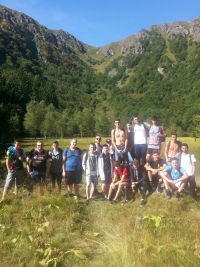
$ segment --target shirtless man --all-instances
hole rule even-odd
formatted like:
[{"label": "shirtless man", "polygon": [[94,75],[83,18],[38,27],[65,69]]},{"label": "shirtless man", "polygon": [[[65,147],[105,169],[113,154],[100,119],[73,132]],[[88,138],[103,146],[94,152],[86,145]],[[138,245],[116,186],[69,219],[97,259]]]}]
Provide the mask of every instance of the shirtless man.
[{"label": "shirtless man", "polygon": [[116,119],[115,120],[115,126],[116,128],[111,131],[111,137],[113,146],[115,150],[115,161],[119,161],[121,162],[127,160],[127,135],[126,131],[122,128],[120,126],[120,119],[118,118]]},{"label": "shirtless man", "polygon": [[179,141],[177,141],[177,136],[176,132],[172,132],[171,135],[171,141],[167,142],[166,141],[165,152],[165,158],[167,165],[171,165],[170,160],[171,162],[171,158],[176,157],[178,157],[180,150],[181,142]]}]

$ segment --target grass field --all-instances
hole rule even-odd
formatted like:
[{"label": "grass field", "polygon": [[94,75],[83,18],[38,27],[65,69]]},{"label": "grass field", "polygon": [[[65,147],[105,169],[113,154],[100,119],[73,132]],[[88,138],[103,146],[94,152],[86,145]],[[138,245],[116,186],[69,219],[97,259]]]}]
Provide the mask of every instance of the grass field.
[{"label": "grass field", "polygon": [[[81,186],[81,199],[65,198],[66,190],[63,185],[62,193],[52,192],[49,181],[44,196],[40,196],[39,190],[36,190],[33,197],[29,199],[26,187],[20,190],[20,197],[15,198],[11,191],[6,200],[0,203],[0,266],[5,267],[72,266],[123,267],[152,267],[200,266],[200,206],[199,191],[197,202],[188,195],[182,195],[179,203],[172,199],[166,202],[164,193],[150,195],[145,206],[141,208],[139,205],[140,195],[133,196],[128,204],[122,206],[123,195],[115,206],[107,202],[101,202],[97,196],[86,206],[84,205],[85,199],[85,185]],[[200,185],[200,170],[199,166],[200,156],[200,141],[195,142],[190,138],[179,138],[180,141],[188,143],[191,153],[194,153],[197,159],[197,181]],[[78,146],[85,152],[90,142],[95,140],[92,138],[78,139]],[[23,145],[26,152],[34,148],[37,140],[24,140]],[[61,149],[69,146],[68,139],[59,140]],[[52,140],[45,140],[45,148],[50,150]],[[102,144],[107,139],[103,137]]]}]

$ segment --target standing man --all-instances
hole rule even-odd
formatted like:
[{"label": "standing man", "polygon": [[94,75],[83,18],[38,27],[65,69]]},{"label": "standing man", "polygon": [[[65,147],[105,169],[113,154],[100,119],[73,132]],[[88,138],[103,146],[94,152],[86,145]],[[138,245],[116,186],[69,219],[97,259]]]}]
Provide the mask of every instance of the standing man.
[{"label": "standing man", "polygon": [[135,158],[134,147],[134,133],[132,127],[132,121],[128,121],[126,125],[127,131],[127,149],[130,154],[133,160],[134,156]]},{"label": "standing man", "polygon": [[[95,138],[95,148],[96,146],[95,151],[96,155],[100,155],[102,152],[102,145],[100,144],[101,142],[101,135],[99,134],[97,134]],[[94,186],[94,190],[93,195],[96,196],[101,195],[101,193],[97,190],[96,186],[97,188],[98,183],[98,179],[97,178],[97,182]]]},{"label": "standing man", "polygon": [[98,162],[98,170],[100,177],[102,185],[102,195],[103,193],[102,201],[107,200],[109,191],[109,188],[111,183],[113,172],[113,163],[111,155],[109,152],[109,148],[107,144],[105,144],[103,145],[102,154],[99,155]]},{"label": "standing man", "polygon": [[65,178],[65,183],[67,187],[69,196],[73,195],[72,194],[72,187],[74,183],[75,194],[78,198],[79,196],[79,187],[82,183],[82,159],[83,153],[81,149],[77,147],[76,148],[77,143],[77,139],[72,139],[70,142],[70,147],[64,150],[63,155],[63,175]]},{"label": "standing man", "polygon": [[32,192],[34,183],[38,181],[36,180],[39,180],[40,188],[42,195],[43,193],[43,188],[45,184],[45,179],[49,177],[50,165],[50,158],[49,154],[47,150],[44,150],[44,145],[43,141],[38,141],[37,143],[37,147],[29,152],[29,153],[26,160],[27,164],[27,170],[30,177],[30,192]]},{"label": "standing man", "polygon": [[148,162],[154,150],[157,150],[158,154],[160,154],[161,148],[161,137],[165,137],[166,136],[166,132],[165,134],[162,129],[164,129],[159,125],[157,125],[157,118],[156,116],[152,116],[151,118],[152,124],[150,127],[149,132],[149,140],[147,153],[146,160]]},{"label": "standing man", "polygon": [[52,147],[53,149],[49,151],[49,155],[51,160],[50,173],[52,185],[52,188],[55,189],[55,183],[57,180],[58,187],[58,191],[61,192],[62,173],[62,164],[63,166],[62,158],[63,150],[57,146],[59,146],[59,145],[58,141],[54,141],[52,144]]},{"label": "standing man", "polygon": [[166,141],[165,152],[165,158],[167,165],[171,165],[170,160],[171,162],[171,158],[176,157],[178,157],[178,155],[181,149],[181,142],[179,141],[177,141],[177,136],[176,132],[172,132],[171,135],[171,141],[167,142]]},{"label": "standing man", "polygon": [[116,119],[115,120],[115,130],[114,128],[111,132],[111,137],[113,146],[115,150],[115,161],[125,162],[126,159],[127,161],[127,134],[125,130],[125,129],[120,127],[120,119],[118,118]]},{"label": "standing man", "polygon": [[181,152],[178,157],[179,161],[179,163],[180,167],[184,168],[186,171],[188,175],[188,179],[185,184],[185,187],[183,188],[187,189],[188,187],[188,182],[189,182],[192,193],[192,195],[195,199],[197,196],[197,188],[195,179],[196,159],[194,155],[188,152],[188,146],[186,143],[182,143],[181,148]]},{"label": "standing man", "polygon": [[102,145],[100,144],[101,142],[101,135],[97,134],[95,139],[96,151],[97,155],[100,155],[102,152]]},{"label": "standing man", "polygon": [[6,159],[6,165],[8,173],[5,184],[3,193],[2,198],[3,200],[7,195],[9,188],[10,190],[14,182],[15,185],[15,194],[17,197],[19,188],[23,185],[23,162],[25,161],[26,157],[26,155],[24,151],[21,147],[21,140],[19,139],[15,139],[14,142],[14,146],[10,146],[5,157]]},{"label": "standing man", "polygon": [[167,166],[160,174],[163,179],[165,185],[166,193],[166,198],[168,201],[171,197],[171,193],[170,188],[174,186],[178,189],[175,195],[175,199],[178,200],[179,200],[180,196],[180,192],[181,192],[184,186],[186,179],[187,181],[188,176],[184,168],[178,166],[178,159],[174,157],[174,158],[171,159],[171,166]]},{"label": "standing man", "polygon": [[149,132],[150,125],[145,122],[144,123],[140,122],[139,118],[138,116],[134,116],[133,119],[135,124],[133,129],[134,135],[134,143],[135,155],[136,159],[140,162],[140,159],[142,159],[142,165],[143,167],[146,163],[147,145],[147,132]]},{"label": "standing man", "polygon": [[85,171],[86,177],[86,197],[87,199],[85,203],[86,205],[89,204],[89,200],[92,199],[93,193],[94,193],[94,189],[97,184],[98,180],[98,155],[95,153],[96,147],[94,143],[90,143],[89,147],[89,151],[84,154],[82,164],[83,170]]}]

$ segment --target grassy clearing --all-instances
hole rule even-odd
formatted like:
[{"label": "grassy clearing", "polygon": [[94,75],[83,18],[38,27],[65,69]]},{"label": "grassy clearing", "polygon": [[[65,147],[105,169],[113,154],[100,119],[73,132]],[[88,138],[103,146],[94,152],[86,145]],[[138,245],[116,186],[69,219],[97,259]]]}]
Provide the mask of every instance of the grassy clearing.
[{"label": "grassy clearing", "polygon": [[[172,199],[166,202],[164,194],[153,194],[147,198],[147,203],[143,208],[139,207],[140,194],[132,197],[130,203],[122,206],[123,195],[116,205],[112,205],[108,202],[101,202],[99,198],[94,198],[88,206],[84,205],[85,188],[83,183],[81,190],[82,199],[78,200],[74,198],[65,198],[65,188],[63,187],[61,195],[51,191],[51,186],[49,182],[44,196],[40,196],[39,189],[35,191],[33,197],[29,199],[27,189],[21,189],[20,198],[14,198],[11,191],[4,202],[0,202],[0,248],[1,266],[7,267],[70,266],[81,266],[130,267],[134,266],[139,267],[161,266],[168,267],[180,266],[189,267],[199,266],[200,258],[200,200],[195,201],[188,195],[182,195],[179,203]],[[190,147],[190,151],[197,156],[197,167],[200,157],[198,153],[200,147],[200,141],[194,142],[189,138],[178,138],[183,142],[187,142]],[[78,146],[86,151],[89,143],[93,138],[78,139]],[[27,152],[35,146],[35,140],[24,141],[23,146]],[[64,148],[69,144],[69,140],[59,140],[60,147]],[[51,148],[51,140],[47,140],[44,145],[47,149]],[[199,167],[197,176],[199,182]]]}]

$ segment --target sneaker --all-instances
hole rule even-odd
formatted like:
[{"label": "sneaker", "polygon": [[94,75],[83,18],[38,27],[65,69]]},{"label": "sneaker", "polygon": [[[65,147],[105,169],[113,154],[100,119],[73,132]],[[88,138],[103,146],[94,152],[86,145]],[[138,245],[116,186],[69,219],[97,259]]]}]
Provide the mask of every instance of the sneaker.
[{"label": "sneaker", "polygon": [[167,190],[166,191],[166,200],[170,200],[171,196],[171,193],[169,189]]},{"label": "sneaker", "polygon": [[117,201],[113,199],[110,203],[111,204],[116,204],[117,202]]},{"label": "sneaker", "polygon": [[176,201],[177,200],[178,201],[180,197],[180,193],[178,192],[177,191],[174,197]]},{"label": "sneaker", "polygon": [[78,194],[76,194],[75,197],[76,199],[80,199],[80,195]]},{"label": "sneaker", "polygon": [[128,203],[129,201],[128,200],[124,200],[124,202],[122,204],[124,205]]},{"label": "sneaker", "polygon": [[105,197],[104,196],[101,200],[102,202],[107,201],[107,198]]},{"label": "sneaker", "polygon": [[144,199],[141,199],[140,203],[140,207],[142,207],[146,204],[145,203]]},{"label": "sneaker", "polygon": [[162,191],[161,187],[158,187],[156,191],[158,194],[162,193]]},{"label": "sneaker", "polygon": [[88,205],[89,204],[89,200],[88,198],[85,202],[85,205]]}]

